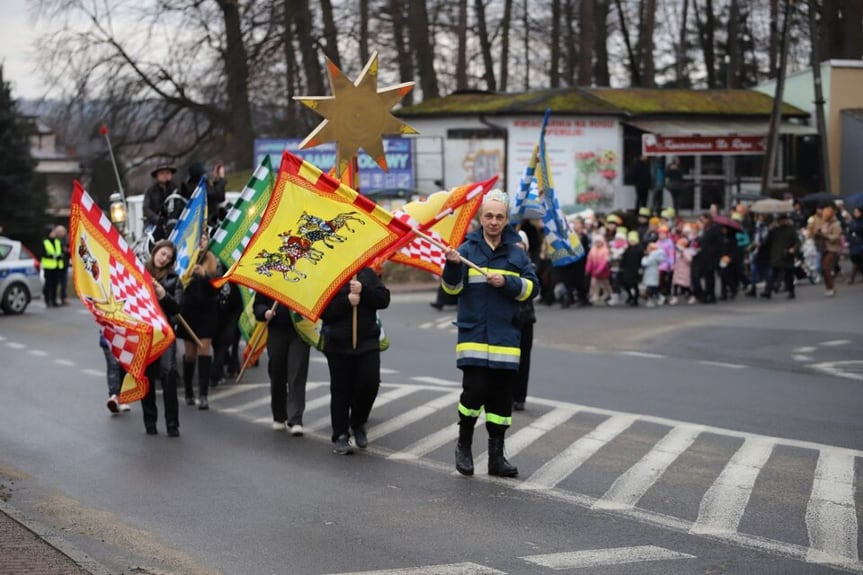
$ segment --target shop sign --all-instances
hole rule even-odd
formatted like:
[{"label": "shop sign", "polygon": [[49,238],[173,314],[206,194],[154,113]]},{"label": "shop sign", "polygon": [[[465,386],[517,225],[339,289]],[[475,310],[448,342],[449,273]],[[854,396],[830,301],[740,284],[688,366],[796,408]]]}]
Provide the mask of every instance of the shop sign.
[{"label": "shop sign", "polygon": [[649,156],[672,155],[760,155],[766,153],[767,141],[766,135],[744,135],[690,136],[686,135],[672,136],[666,136],[659,134],[642,134],[642,154]]}]

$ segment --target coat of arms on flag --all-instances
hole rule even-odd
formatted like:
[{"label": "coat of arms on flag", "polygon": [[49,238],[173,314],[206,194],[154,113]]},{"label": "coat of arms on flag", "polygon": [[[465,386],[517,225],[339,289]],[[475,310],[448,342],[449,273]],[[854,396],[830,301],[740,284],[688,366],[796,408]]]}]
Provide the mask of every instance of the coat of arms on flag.
[{"label": "coat of arms on flag", "polygon": [[114,227],[98,206],[76,180],[74,187],[70,218],[71,263],[75,288],[81,300],[100,326],[114,356],[127,373],[122,385],[119,402],[127,403],[141,399],[146,395],[149,383],[144,374],[146,367],[174,343],[175,335],[156,298],[152,278]]},{"label": "coat of arms on flag", "polygon": [[376,204],[292,154],[284,152],[276,185],[258,228],[242,255],[221,279],[213,281],[218,288],[226,281],[233,281],[265,294],[313,321],[317,320],[325,306],[341,285],[380,253],[412,231],[410,227]]}]

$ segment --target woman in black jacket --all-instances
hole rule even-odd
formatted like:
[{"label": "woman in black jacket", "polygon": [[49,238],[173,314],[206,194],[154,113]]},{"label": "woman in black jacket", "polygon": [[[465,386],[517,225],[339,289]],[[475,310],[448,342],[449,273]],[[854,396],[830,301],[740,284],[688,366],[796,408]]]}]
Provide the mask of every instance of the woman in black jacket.
[{"label": "woman in black jacket", "polygon": [[[179,433],[177,387],[179,376],[177,369],[176,348],[173,343],[161,356],[147,367],[146,374],[150,382],[147,394],[141,402],[147,435],[156,435],[158,415],[156,401],[155,379],[159,379],[162,385],[167,433],[169,437],[178,437]],[[177,250],[173,243],[168,240],[160,240],[155,245],[146,267],[154,280],[154,287],[160,306],[167,319],[171,321],[173,316],[179,312],[183,289],[175,268]]]},{"label": "woman in black jacket", "polygon": [[[363,268],[359,273],[336,293],[321,315],[323,322],[323,351],[327,358],[330,374],[331,405],[330,410],[333,430],[334,454],[349,454],[353,451],[349,441],[351,429],[357,446],[364,449],[368,444],[365,427],[379,388],[380,380],[380,329],[377,322],[377,311],[388,307],[390,300],[390,292],[371,268]],[[354,310],[356,310],[356,346],[353,342],[353,324]]]},{"label": "woman in black jacket", "polygon": [[309,365],[310,346],[297,333],[288,308],[275,304],[274,300],[260,293],[256,293],[253,306],[254,314],[257,320],[268,322],[268,332],[266,345],[269,358],[268,372],[270,377],[271,407],[273,419],[272,429],[279,431],[287,429],[293,436],[302,436],[304,432],[302,425],[305,406],[305,396]]}]

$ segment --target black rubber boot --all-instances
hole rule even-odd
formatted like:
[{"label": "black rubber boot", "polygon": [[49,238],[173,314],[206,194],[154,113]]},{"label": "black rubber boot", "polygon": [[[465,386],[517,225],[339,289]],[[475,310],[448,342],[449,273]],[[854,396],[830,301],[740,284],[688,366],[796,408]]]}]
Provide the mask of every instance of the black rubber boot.
[{"label": "black rubber boot", "polygon": [[491,476],[510,477],[514,477],[518,475],[518,469],[507,461],[504,455],[504,438],[492,438],[490,437],[488,441],[488,451],[489,455],[488,464],[488,474]]},{"label": "black rubber boot", "polygon": [[476,419],[460,415],[459,432],[459,437],[455,452],[456,468],[459,473],[466,476],[472,476],[474,473],[474,466],[471,448],[475,423]]},{"label": "black rubber boot", "polygon": [[193,384],[195,368],[195,360],[187,361],[184,356],[182,364],[183,364],[183,380],[184,384],[186,405],[194,405],[194,389]]},{"label": "black rubber boot", "polygon": [[205,410],[209,409],[208,402],[208,390],[210,379],[210,374],[212,362],[212,358],[207,355],[198,355],[198,379],[199,389],[198,410]]}]

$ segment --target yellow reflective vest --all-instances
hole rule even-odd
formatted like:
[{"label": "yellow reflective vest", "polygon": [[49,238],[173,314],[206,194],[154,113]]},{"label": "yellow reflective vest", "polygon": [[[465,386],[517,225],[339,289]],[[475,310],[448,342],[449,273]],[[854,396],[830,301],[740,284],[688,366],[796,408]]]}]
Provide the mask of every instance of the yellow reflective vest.
[{"label": "yellow reflective vest", "polygon": [[44,255],[41,259],[40,264],[43,270],[47,270],[64,269],[64,261],[61,242],[58,238],[53,239],[47,238],[43,240]]}]

